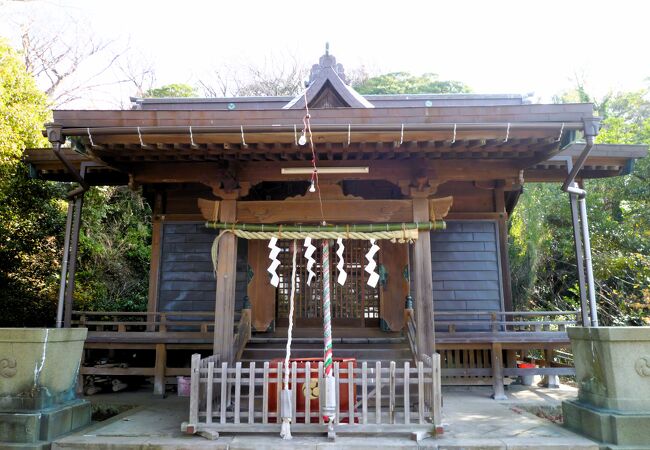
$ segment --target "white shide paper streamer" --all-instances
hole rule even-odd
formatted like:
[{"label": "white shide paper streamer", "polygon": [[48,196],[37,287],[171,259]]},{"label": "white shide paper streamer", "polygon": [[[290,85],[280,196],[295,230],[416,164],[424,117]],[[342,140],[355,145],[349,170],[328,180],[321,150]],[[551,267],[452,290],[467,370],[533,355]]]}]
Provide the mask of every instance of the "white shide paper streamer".
[{"label": "white shide paper streamer", "polygon": [[347,278],[347,274],[344,267],[344,262],[343,253],[345,248],[343,242],[343,238],[337,238],[337,249],[336,254],[338,257],[338,261],[337,265],[338,273],[337,281],[339,285],[343,286]]},{"label": "white shide paper streamer", "polygon": [[269,259],[271,260],[271,264],[267,270],[271,275],[271,283],[274,287],[278,287],[279,283],[279,277],[276,271],[277,267],[281,264],[277,257],[281,250],[277,245],[277,238],[274,237],[270,239],[268,247],[271,251],[269,255]]},{"label": "white shide paper streamer", "polygon": [[313,272],[313,267],[315,263],[315,259],[313,257],[314,251],[315,253],[316,247],[312,243],[310,237],[306,237],[304,243],[305,250],[304,255],[307,260],[307,266],[308,276],[307,285],[310,286],[312,280],[316,275],[314,271]]},{"label": "white shide paper streamer", "polygon": [[380,247],[375,244],[375,239],[370,239],[371,245],[369,250],[365,256],[368,262],[364,270],[370,275],[367,281],[368,285],[374,288],[376,287],[379,280],[379,276],[375,269],[377,265],[374,259],[375,254],[379,251]]}]

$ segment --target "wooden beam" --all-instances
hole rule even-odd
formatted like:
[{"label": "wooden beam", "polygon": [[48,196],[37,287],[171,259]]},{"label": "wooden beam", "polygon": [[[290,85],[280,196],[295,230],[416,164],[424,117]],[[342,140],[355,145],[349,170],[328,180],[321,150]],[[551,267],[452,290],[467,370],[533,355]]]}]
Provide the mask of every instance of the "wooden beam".
[{"label": "wooden beam", "polygon": [[[323,200],[323,214],[328,222],[337,223],[374,223],[397,222],[413,222],[412,200]],[[293,200],[289,201],[255,201],[237,202],[237,208],[236,221],[240,223],[316,223],[322,220],[319,203],[314,201]],[[428,216],[420,220],[425,221],[429,220]]]},{"label": "wooden beam", "polygon": [[[217,265],[216,297],[215,306],[215,328],[213,346],[213,354],[220,355],[221,362],[232,362],[232,354],[233,342],[235,294],[237,253],[236,238],[232,233],[226,233],[220,238]],[[221,211],[220,215],[222,221],[235,222],[237,202],[233,200],[222,200],[221,205]]]},{"label": "wooden beam", "polygon": [[[429,355],[433,354],[435,350],[434,317],[433,304],[433,289],[431,257],[430,231],[420,231],[417,239],[413,245],[414,257],[413,277],[415,282],[415,314],[417,329],[417,347],[420,354]],[[422,222],[429,220],[429,201],[425,198],[413,199],[413,221]]]},{"label": "wooden beam", "polygon": [[[459,181],[492,180],[505,177],[512,178],[518,176],[520,169],[516,161],[507,160],[499,161],[453,160],[427,160],[418,158],[404,161],[398,164],[393,161],[376,161],[354,160],[346,162],[345,166],[354,166],[369,167],[368,173],[350,174],[319,174],[320,182],[336,183],[343,180],[388,180],[397,185],[400,180],[416,181],[422,179],[437,183],[447,181]],[[308,179],[305,175],[297,174],[281,174],[281,168],[306,167],[306,163],[295,161],[285,162],[242,162],[239,167],[237,175],[239,180],[245,180],[255,184],[261,181],[304,181]],[[342,164],[334,162],[321,161],[319,167],[336,167]]]}]

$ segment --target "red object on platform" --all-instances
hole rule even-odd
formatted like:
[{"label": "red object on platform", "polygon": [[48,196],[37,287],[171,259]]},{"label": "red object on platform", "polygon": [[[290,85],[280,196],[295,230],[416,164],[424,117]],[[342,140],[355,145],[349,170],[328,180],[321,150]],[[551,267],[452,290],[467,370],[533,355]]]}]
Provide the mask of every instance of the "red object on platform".
[{"label": "red object on platform", "polygon": [[[311,381],[310,386],[306,387],[304,382],[297,382],[296,412],[305,413],[305,398],[309,394],[310,402],[311,423],[317,423],[320,419],[318,415],[320,410],[319,403],[319,398],[320,387],[318,383],[318,363],[322,362],[322,358],[296,358],[289,360],[289,370],[291,370],[292,363],[295,362],[298,369],[305,368],[308,361],[311,365],[310,369],[311,375]],[[268,409],[269,413],[276,413],[279,409],[279,393],[283,388],[283,378],[282,376],[278,385],[276,373],[269,373],[269,382]],[[347,371],[348,363],[352,361],[352,368],[357,369],[356,358],[334,358],[332,362],[339,363],[339,379],[347,379],[348,375]],[[349,410],[347,383],[344,383],[339,390],[339,410],[343,413]],[[284,372],[284,358],[276,358],[270,361],[270,368],[276,368],[280,363]],[[293,419],[293,423],[305,423],[305,417],[298,417]],[[356,384],[353,391],[353,398],[356,398]],[[340,423],[348,423],[348,419],[340,420]],[[299,379],[303,378],[303,374],[299,372],[298,377]],[[281,419],[278,415],[277,422],[281,423]],[[291,382],[288,388],[292,388]]]}]

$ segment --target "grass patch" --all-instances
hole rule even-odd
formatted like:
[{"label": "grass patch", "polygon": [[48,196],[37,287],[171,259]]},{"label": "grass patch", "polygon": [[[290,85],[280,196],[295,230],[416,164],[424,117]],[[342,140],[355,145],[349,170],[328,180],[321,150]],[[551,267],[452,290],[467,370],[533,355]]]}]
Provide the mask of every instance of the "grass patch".
[{"label": "grass patch", "polygon": [[92,403],[92,413],[91,417],[92,421],[97,422],[103,421],[129,410],[135,406],[129,405],[120,405],[110,404]]},{"label": "grass patch", "polygon": [[548,405],[524,405],[520,404],[512,409],[516,412],[518,410],[522,410],[532,414],[538,417],[552,422],[559,425],[563,425],[563,414],[561,405],[550,406]]}]

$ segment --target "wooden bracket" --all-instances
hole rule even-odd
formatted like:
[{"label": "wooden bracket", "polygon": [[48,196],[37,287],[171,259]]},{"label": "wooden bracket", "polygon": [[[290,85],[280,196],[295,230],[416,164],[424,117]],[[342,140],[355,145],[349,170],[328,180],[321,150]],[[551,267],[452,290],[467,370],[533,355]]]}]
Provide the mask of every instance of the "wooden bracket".
[{"label": "wooden bracket", "polygon": [[441,180],[437,179],[432,179],[424,177],[419,177],[413,180],[399,180],[398,185],[403,195],[413,198],[427,198],[436,193],[439,185],[441,184]]},{"label": "wooden bracket", "polygon": [[429,212],[431,221],[441,220],[446,217],[453,204],[453,196],[449,196],[447,197],[431,199],[429,201]]},{"label": "wooden bracket", "polygon": [[215,196],[223,200],[235,200],[248,195],[251,186],[251,182],[247,182],[239,181],[239,187],[229,189],[221,185],[221,183],[216,184],[211,184],[212,191]]},{"label": "wooden bracket", "polygon": [[217,221],[218,217],[220,202],[218,201],[199,198],[197,202],[198,202],[198,206],[204,219],[210,221]]}]

